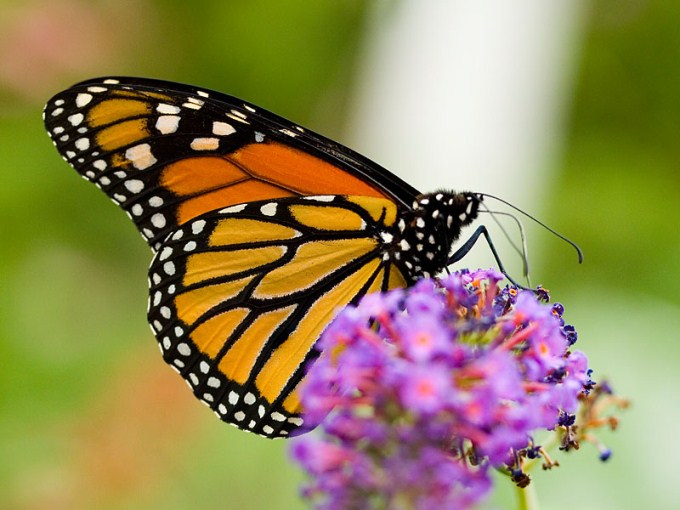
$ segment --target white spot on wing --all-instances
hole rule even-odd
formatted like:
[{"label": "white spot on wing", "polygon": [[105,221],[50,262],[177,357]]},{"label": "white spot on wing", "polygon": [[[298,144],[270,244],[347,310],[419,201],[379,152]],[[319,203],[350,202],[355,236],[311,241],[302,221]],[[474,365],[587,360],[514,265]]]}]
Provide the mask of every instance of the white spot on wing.
[{"label": "white spot on wing", "polygon": [[164,215],[160,213],[155,213],[151,218],[151,222],[154,227],[161,229],[165,227],[166,223],[166,219]]},{"label": "white spot on wing", "polygon": [[83,151],[87,150],[90,146],[90,140],[87,138],[80,138],[75,141],[75,145],[78,150]]},{"label": "white spot on wing", "polygon": [[219,212],[222,213],[237,213],[243,211],[246,207],[247,204],[239,204],[237,205],[231,206],[220,210]]},{"label": "white spot on wing", "polygon": [[81,113],[77,113],[68,117],[68,121],[74,126],[78,126],[84,119],[84,115]]},{"label": "white spot on wing", "polygon": [[243,118],[236,115],[232,113],[227,113],[226,116],[234,120],[244,124],[248,124],[250,123]]},{"label": "white spot on wing", "polygon": [[315,195],[313,196],[305,196],[301,197],[302,199],[307,200],[319,202],[331,202],[335,200],[336,195]]},{"label": "white spot on wing", "polygon": [[163,103],[160,103],[156,108],[157,113],[174,115],[179,113],[181,109],[177,106]]},{"label": "white spot on wing", "polygon": [[213,134],[220,136],[228,136],[236,131],[232,125],[228,123],[219,121],[214,121],[212,129]]},{"label": "white spot on wing", "polygon": [[210,150],[216,150],[219,146],[219,138],[196,138],[192,140],[190,145],[192,149],[197,151]]},{"label": "white spot on wing", "polygon": [[125,181],[124,185],[129,191],[133,193],[137,193],[141,192],[144,188],[144,184],[143,181],[136,179],[131,179],[126,181]]},{"label": "white spot on wing", "polygon": [[140,170],[143,170],[155,164],[157,160],[151,152],[151,148],[148,143],[144,143],[128,148],[125,153],[125,157],[130,160],[134,167]]},{"label": "white spot on wing", "polygon": [[391,243],[393,240],[393,236],[391,233],[385,232],[381,232],[380,234],[381,240],[385,243]]},{"label": "white spot on wing", "polygon": [[198,220],[193,223],[191,227],[192,229],[192,233],[196,235],[200,234],[203,230],[206,224],[206,220]]},{"label": "white spot on wing", "polygon": [[176,132],[179,126],[180,117],[176,115],[161,115],[157,120],[155,126],[158,131],[163,134],[170,134]]},{"label": "white spot on wing", "polygon": [[183,106],[190,109],[198,110],[203,106],[204,102],[204,101],[201,100],[196,98],[190,97],[187,102],[183,103],[182,107]]},{"label": "white spot on wing", "polygon": [[76,98],[76,106],[80,108],[81,108],[89,104],[93,97],[91,94],[85,93],[79,93]]},{"label": "white spot on wing", "polygon": [[268,216],[273,216],[276,214],[277,208],[277,204],[273,202],[264,205],[260,207],[260,211],[263,215]]}]

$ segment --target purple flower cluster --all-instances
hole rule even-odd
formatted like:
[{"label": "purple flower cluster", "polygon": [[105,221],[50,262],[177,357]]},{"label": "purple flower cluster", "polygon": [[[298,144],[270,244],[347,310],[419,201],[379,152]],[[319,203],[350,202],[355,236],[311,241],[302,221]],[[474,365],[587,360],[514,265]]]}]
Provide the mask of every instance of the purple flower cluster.
[{"label": "purple flower cluster", "polygon": [[535,457],[541,449],[531,439],[535,431],[560,427],[561,421],[577,412],[578,398],[591,384],[585,354],[569,350],[577,335],[573,328],[563,323],[561,304],[549,305],[539,299],[548,293],[499,289],[498,282],[504,277],[495,271],[463,272],[436,281],[423,279],[412,288],[365,296],[357,306],[344,309],[327,329],[317,345],[322,354],[311,367],[300,395],[307,423],[320,424],[321,433],[304,436],[293,441],[292,456],[312,476],[303,494],[322,509],[415,508],[419,509],[468,508],[482,499],[491,488],[489,468],[502,468],[517,481],[522,480],[521,459]]}]

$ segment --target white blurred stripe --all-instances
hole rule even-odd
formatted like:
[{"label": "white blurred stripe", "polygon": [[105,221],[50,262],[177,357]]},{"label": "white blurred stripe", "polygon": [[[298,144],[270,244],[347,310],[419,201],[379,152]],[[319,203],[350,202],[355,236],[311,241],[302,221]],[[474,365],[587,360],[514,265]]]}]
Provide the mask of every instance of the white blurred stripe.
[{"label": "white blurred stripe", "polygon": [[537,193],[547,185],[552,158],[559,147],[565,107],[570,95],[575,56],[579,45],[581,21],[584,4],[583,0],[478,0],[405,0],[376,2],[368,32],[369,37],[356,94],[348,144],[425,191],[445,187],[493,193],[535,211]]}]

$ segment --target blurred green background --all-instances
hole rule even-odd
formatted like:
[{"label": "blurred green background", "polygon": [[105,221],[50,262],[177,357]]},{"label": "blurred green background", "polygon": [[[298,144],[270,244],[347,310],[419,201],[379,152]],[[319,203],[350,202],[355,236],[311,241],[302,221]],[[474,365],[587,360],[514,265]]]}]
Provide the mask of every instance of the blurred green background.
[{"label": "blurred green background", "polygon": [[[341,141],[349,140],[346,114],[357,92],[357,68],[372,31],[390,19],[370,17],[371,3],[357,0],[184,2],[169,0],[104,1],[66,0],[13,2],[0,0],[0,233],[0,508],[36,509],[221,508],[236,509],[305,508],[296,495],[301,476],[286,458],[286,442],[263,440],[224,425],[193,399],[182,381],[163,363],[145,320],[148,249],[125,218],[105,197],[61,161],[43,131],[40,115],[43,103],[54,93],[81,79],[106,74],[149,76],[195,84],[237,95]],[[615,450],[610,463],[599,464],[595,450],[586,444],[577,455],[561,456],[559,470],[535,476],[542,508],[680,508],[676,463],[680,450],[676,435],[680,404],[680,298],[676,295],[680,274],[680,4],[662,0],[601,0],[582,3],[575,74],[570,76],[566,124],[549,188],[539,191],[546,205],[539,216],[578,241],[586,253],[586,263],[579,268],[565,245],[532,237],[532,271],[567,308],[566,318],[580,330],[579,347],[589,354],[596,378],[610,377],[618,392],[634,400],[617,433],[602,433],[602,439]],[[507,490],[498,492],[489,506],[512,509]],[[417,122],[417,112],[406,112],[402,122]]]}]

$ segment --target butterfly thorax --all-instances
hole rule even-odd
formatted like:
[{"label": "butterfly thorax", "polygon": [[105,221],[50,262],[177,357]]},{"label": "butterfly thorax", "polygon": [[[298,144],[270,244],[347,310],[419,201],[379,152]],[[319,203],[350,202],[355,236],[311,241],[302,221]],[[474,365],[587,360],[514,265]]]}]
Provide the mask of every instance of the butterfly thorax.
[{"label": "butterfly thorax", "polygon": [[452,245],[460,236],[462,228],[471,223],[477,216],[480,199],[475,193],[466,192],[437,191],[433,193],[421,194],[415,200],[411,209],[403,210],[397,223],[390,255],[405,275],[414,281],[420,278],[433,276],[446,267]]}]

